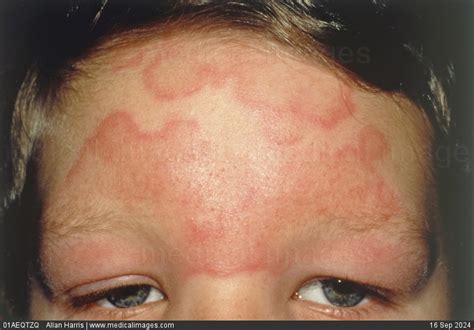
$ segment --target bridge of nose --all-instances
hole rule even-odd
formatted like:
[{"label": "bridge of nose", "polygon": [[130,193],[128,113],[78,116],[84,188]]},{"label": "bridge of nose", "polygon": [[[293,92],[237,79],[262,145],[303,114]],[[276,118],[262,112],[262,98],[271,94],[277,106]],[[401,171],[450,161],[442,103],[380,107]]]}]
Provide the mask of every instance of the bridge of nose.
[{"label": "bridge of nose", "polygon": [[285,313],[285,305],[291,296],[283,293],[279,296],[275,292],[274,284],[269,279],[268,274],[262,273],[242,275],[221,279],[205,276],[197,276],[189,280],[176,291],[177,299],[170,299],[170,312],[167,318],[186,319],[241,320],[264,319],[279,319],[288,317]]}]

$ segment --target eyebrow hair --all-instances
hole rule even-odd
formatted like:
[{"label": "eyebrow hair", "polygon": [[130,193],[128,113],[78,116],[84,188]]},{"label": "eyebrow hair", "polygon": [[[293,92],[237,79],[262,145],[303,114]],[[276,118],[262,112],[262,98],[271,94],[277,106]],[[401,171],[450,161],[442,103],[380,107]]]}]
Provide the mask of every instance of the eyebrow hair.
[{"label": "eyebrow hair", "polygon": [[[137,220],[142,220],[142,221],[130,221],[130,216],[121,215],[116,212],[99,208],[83,212],[85,213],[71,212],[72,208],[62,205],[60,211],[53,216],[46,216],[43,220],[42,230],[56,238],[78,236],[84,235],[89,233],[108,232],[120,227],[120,231],[127,230],[133,231],[142,226],[143,219],[148,217],[142,214]],[[359,215],[349,219],[346,217],[320,217],[311,222],[307,220],[308,226],[315,225],[320,227],[324,224],[333,235],[350,234],[356,234],[374,232],[391,229],[391,233],[396,237],[403,238],[411,237],[416,241],[422,241],[428,246],[433,246],[432,241],[436,241],[428,221],[423,222],[419,221],[413,217],[401,216],[393,216],[387,219],[367,214],[366,216]]]},{"label": "eyebrow hair", "polygon": [[[384,231],[408,247],[400,250],[399,258],[403,260],[413,260],[422,266],[421,272],[410,289],[415,292],[422,288],[429,279],[435,270],[439,256],[439,248],[435,234],[428,225],[428,221],[424,222],[412,217],[393,217],[385,221],[367,216],[364,220],[359,218],[349,219],[340,217],[336,218],[322,218],[306,223],[302,226],[307,233],[313,227],[317,232],[318,228],[324,227],[325,232],[332,236],[343,236],[354,237],[354,235],[362,235],[367,236],[373,233]],[[80,215],[75,212],[71,212],[71,208],[64,207],[61,213],[70,221],[61,221],[61,219],[53,219],[50,226],[46,226],[41,234],[44,238],[48,233],[48,240],[53,242],[57,239],[64,239],[86,235],[99,232],[108,233],[119,230],[122,232],[127,231],[149,230],[144,225],[146,216],[136,217],[131,218],[109,210],[99,209]],[[35,270],[36,278],[47,295],[51,297],[53,292],[48,284],[48,279],[40,261],[39,261]],[[136,218],[137,221],[130,221]]]},{"label": "eyebrow hair", "polygon": [[[92,233],[103,232],[109,232],[118,226],[123,230],[125,228],[129,230],[136,228],[132,223],[129,218],[119,217],[112,212],[98,209],[93,212],[86,212],[82,214],[71,212],[71,208],[61,205],[59,214],[62,215],[58,218],[52,217],[48,214],[41,219],[41,223],[39,235],[39,242],[44,243],[46,238],[49,243],[55,243],[57,240],[66,239],[70,237],[78,237]],[[41,252],[39,252],[37,258],[31,263],[31,280],[35,280],[41,290],[51,302],[54,298],[54,290],[52,289],[51,282],[47,275],[42,258]],[[45,234],[52,236],[48,238]]]},{"label": "eyebrow hair", "polygon": [[[407,259],[416,255],[425,266],[424,273],[419,282],[413,289],[414,290],[422,286],[429,279],[436,267],[435,267],[440,256],[439,244],[435,233],[430,226],[430,221],[418,221],[413,217],[399,216],[397,217],[392,217],[386,221],[382,221],[376,218],[353,219],[349,220],[345,218],[336,218],[324,219],[324,224],[328,224],[326,232],[331,232],[332,236],[340,235],[355,235],[360,234],[367,235],[378,232],[387,232],[401,242],[408,242],[409,249],[401,249],[401,257],[406,255]],[[314,225],[320,226],[319,220],[314,222]]]},{"label": "eyebrow hair", "polygon": [[[413,246],[422,244],[421,245],[425,246],[424,252],[418,253],[419,256],[425,256],[418,262],[425,265],[422,272],[417,275],[415,284],[409,287],[409,292],[416,292],[422,288],[428,281],[436,268],[439,255],[437,240],[432,231],[423,231],[412,226],[407,230],[401,232],[397,230],[396,234],[400,239],[405,238],[405,241],[410,241]],[[132,231],[138,227],[135,225],[131,225],[129,220],[115,216],[110,212],[105,213],[79,219],[72,225],[63,223],[56,226],[56,232],[54,233],[50,230],[47,232],[55,234],[64,239],[68,237],[75,236],[87,235],[88,233],[101,231],[106,232],[117,228],[117,225],[123,225],[122,229],[127,228]],[[51,282],[44,268],[41,253],[38,253],[38,258],[32,263],[30,281],[35,281],[39,288],[49,301],[54,301],[55,295]],[[378,226],[370,223],[365,226],[365,231],[360,227],[350,227],[341,231],[356,233],[375,231],[386,226]],[[402,255],[403,256],[407,254],[413,258],[413,249],[406,249]],[[336,232],[339,228],[333,225],[332,230]],[[40,232],[41,240],[43,239],[45,232]],[[406,240],[407,236],[414,239]],[[330,221],[327,223],[336,223]],[[416,252],[420,250],[415,248]]]}]

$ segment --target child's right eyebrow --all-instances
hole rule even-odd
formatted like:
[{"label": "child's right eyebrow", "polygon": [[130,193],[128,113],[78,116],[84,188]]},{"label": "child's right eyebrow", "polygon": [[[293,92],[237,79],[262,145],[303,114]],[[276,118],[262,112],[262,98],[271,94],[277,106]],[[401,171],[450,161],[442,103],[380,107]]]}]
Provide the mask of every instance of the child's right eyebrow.
[{"label": "child's right eyebrow", "polygon": [[[75,225],[63,222],[63,228],[54,228],[62,235],[56,235],[51,232],[44,232],[45,244],[51,243],[48,249],[49,253],[57,254],[55,249],[61,249],[61,258],[54,261],[62,268],[74,271],[71,267],[78,267],[82,269],[98,268],[92,264],[114,262],[108,257],[104,259],[105,254],[112,256],[118,252],[108,247],[108,237],[115,242],[121,237],[141,237],[142,247],[136,246],[130,249],[155,248],[153,244],[169,239],[176,244],[177,254],[171,254],[178,259],[170,260],[163,259],[173,247],[161,243],[159,249],[162,256],[157,258],[163,265],[182,264],[179,268],[188,269],[185,276],[189,276],[204,273],[214,277],[227,276],[241,272],[260,271],[267,271],[276,275],[303,262],[308,266],[314,260],[316,268],[323,266],[328,269],[341,266],[339,260],[345,260],[345,267],[356,269],[363,264],[365,269],[378,274],[381,288],[385,283],[379,277],[385,272],[398,279],[396,283],[400,292],[414,292],[423,287],[434,269],[437,252],[436,246],[430,243],[436,240],[431,234],[423,235],[420,227],[416,227],[411,221],[401,220],[383,223],[366,221],[364,225],[360,223],[351,225],[351,221],[347,219],[318,219],[298,229],[308,235],[297,237],[306,244],[295,250],[285,251],[285,247],[268,245],[268,241],[257,242],[261,249],[252,248],[254,242],[249,241],[247,236],[246,241],[252,253],[242,258],[236,255],[231,258],[227,255],[226,248],[219,247],[221,243],[225,245],[230,244],[224,237],[222,243],[218,239],[210,244],[221,250],[207,254],[206,242],[194,241],[183,241],[183,237],[171,237],[170,233],[160,232],[155,219],[138,217],[129,218],[111,213],[93,216],[74,221]],[[86,262],[82,253],[80,263],[75,256],[80,246],[94,252],[97,239],[91,237],[101,237],[101,248],[108,252],[103,255],[97,251],[94,258]],[[389,248],[380,246],[376,243],[371,247],[369,243],[375,242],[371,237],[385,238],[390,242],[402,242]],[[261,259],[262,256],[270,257],[274,253],[282,255],[290,253],[297,253],[289,256],[290,263],[280,264],[281,260]],[[38,277],[43,287],[51,292],[47,274],[39,268]],[[76,244],[72,250],[67,242],[72,239]],[[369,283],[370,278],[351,279]],[[262,232],[259,236],[265,240],[268,235]],[[237,241],[243,238],[239,236],[230,240]],[[144,231],[150,235],[143,236]],[[338,241],[341,245],[333,245]],[[148,261],[153,263],[153,258]],[[335,262],[332,266],[328,263]]]},{"label": "child's right eyebrow", "polygon": [[[150,224],[167,218],[159,210],[169,198],[162,198],[165,177],[160,176],[159,169],[165,160],[157,162],[152,158],[156,156],[157,141],[165,140],[180,132],[187,132],[188,138],[197,129],[196,122],[183,120],[165,124],[160,131],[142,132],[129,113],[113,113],[102,122],[95,135],[87,141],[76,163],[67,177],[67,189],[60,196],[61,201],[46,210],[45,232],[50,238],[85,237],[92,233],[122,233],[127,230],[134,232],[141,226],[141,232],[152,232]],[[360,174],[366,165],[367,171],[384,156],[384,138],[375,130],[369,126],[359,131],[355,145],[349,144],[344,148],[336,148],[329,159],[340,157],[338,164],[346,164],[343,172],[324,163],[325,159],[315,165],[326,165],[325,169],[336,171],[330,178],[343,178],[339,185],[334,184],[326,195],[327,186],[308,185],[316,190],[319,199],[301,201],[307,203],[304,208],[313,215],[306,225],[320,227],[331,237],[347,237],[347,240],[362,232],[378,232],[382,236],[391,233],[389,238],[403,243],[396,254],[404,255],[404,260],[425,260],[428,253],[424,247],[428,246],[427,242],[412,238],[417,236],[424,237],[421,219],[409,217],[400,212],[399,201],[393,193],[382,193],[382,177],[376,173],[366,173],[378,180],[368,180],[361,176],[362,182],[354,181],[355,188],[367,188],[366,195],[345,194],[352,186],[344,180],[348,173]],[[225,261],[227,272],[242,271],[246,269],[261,269],[267,267],[261,260],[268,246],[268,232],[272,232],[274,236],[285,235],[285,222],[292,225],[295,219],[247,219],[250,221],[239,221],[239,216],[247,213],[243,212],[214,220],[210,218],[203,224],[181,214],[180,225],[175,232],[181,235],[178,239],[184,239],[182,247],[191,251],[202,247],[204,252],[200,264],[209,265],[205,269],[197,263],[192,267],[194,273],[205,272],[218,275],[224,274],[214,266],[221,263],[217,258]],[[251,254],[240,259],[226,255],[225,251],[244,244],[261,246]],[[99,196],[119,200],[127,212],[107,210]],[[151,215],[147,218],[135,215],[133,219],[127,215],[146,204]],[[124,150],[134,155],[139,152],[144,154],[139,157],[133,157],[128,161],[121,161]],[[191,162],[200,159],[207,154],[201,153],[198,158],[190,158]],[[187,191],[192,200],[200,195]],[[364,155],[358,155],[360,145],[364,146]],[[133,143],[125,147],[121,142]],[[410,256],[419,251],[421,256]],[[364,143],[374,143],[366,148]],[[157,237],[164,234],[157,230]],[[381,184],[372,187],[374,181]],[[134,145],[135,138],[141,142]],[[295,196],[285,196],[291,200]],[[206,216],[214,217],[212,212]],[[222,255],[214,251],[223,251]],[[374,203],[365,204],[367,200]],[[180,217],[179,212],[173,216]],[[224,208],[227,204],[218,207]]]}]

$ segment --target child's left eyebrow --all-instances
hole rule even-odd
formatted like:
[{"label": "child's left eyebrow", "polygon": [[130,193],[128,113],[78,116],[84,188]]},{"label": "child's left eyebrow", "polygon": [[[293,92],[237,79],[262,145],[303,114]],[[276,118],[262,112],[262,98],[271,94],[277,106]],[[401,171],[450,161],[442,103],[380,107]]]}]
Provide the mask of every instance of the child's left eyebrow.
[{"label": "child's left eyebrow", "polygon": [[[378,231],[390,233],[412,252],[420,247],[420,240],[410,240],[412,232],[422,235],[422,219],[405,216],[402,199],[396,185],[385,176],[381,168],[389,159],[392,145],[381,127],[358,120],[352,116],[362,110],[355,107],[350,90],[336,79],[318,71],[309,88],[302,82],[282,86],[264,81],[253,90],[250,86],[252,80],[265,75],[247,70],[249,84],[236,83],[230,97],[225,93],[211,96],[212,106],[207,98],[203,108],[170,108],[164,117],[156,110],[153,124],[146,127],[150,108],[138,109],[128,103],[129,109],[110,109],[81,147],[60,194],[66,202],[55,209],[56,215],[62,213],[57,209],[77,204],[111,202],[122,211],[146,210],[154,215],[156,221],[172,221],[177,226],[169,233],[187,252],[204,251],[190,266],[192,272],[223,276],[242,271],[257,271],[266,267],[264,253],[270,249],[269,242],[287,237],[287,231],[302,223],[303,215],[312,214],[305,221],[313,222],[328,234],[336,232],[350,240],[358,231]],[[191,78],[198,85],[186,86],[186,73],[175,86],[176,80],[162,78],[155,69],[137,78],[139,84],[146,80],[144,97],[169,104],[180,98],[185,99],[198,92],[203,85],[220,82],[216,77]],[[66,226],[79,223],[72,217],[50,215],[51,226]],[[78,232],[102,224],[79,220],[80,226],[65,228],[66,232]],[[284,96],[275,100],[272,93],[274,87],[279,87]],[[83,205],[75,210],[77,219],[84,213]],[[307,139],[295,140],[293,135],[308,134]],[[279,139],[279,132],[291,133]],[[219,120],[228,115],[233,121]],[[172,86],[161,86],[171,80]],[[247,253],[240,256],[239,248]],[[288,69],[279,65],[279,71]],[[288,121],[295,126],[287,127]]]},{"label": "child's left eyebrow", "polygon": [[[112,267],[102,265],[114,265],[117,258],[123,267],[130,269],[132,262],[123,256],[133,256],[133,263],[137,262],[136,254],[145,250],[150,251],[142,261],[155,269],[179,265],[181,271],[178,275],[183,279],[198,275],[206,275],[218,278],[257,272],[267,272],[274,277],[293,268],[327,270],[322,274],[315,272],[315,275],[350,276],[350,279],[368,283],[382,287],[387,286],[400,292],[413,293],[422,288],[430,277],[436,265],[437,250],[434,244],[435,238],[428,233],[421,235],[421,229],[411,222],[401,219],[383,224],[366,222],[364,227],[360,224],[356,225],[347,219],[323,219],[301,226],[295,236],[298,240],[296,246],[275,245],[272,239],[272,232],[261,232],[258,238],[245,237],[246,248],[236,246],[236,250],[229,250],[229,244],[235,244],[244,238],[240,236],[228,241],[225,237],[222,242],[218,239],[208,245],[204,242],[175,239],[166,233],[153,229],[157,224],[151,223],[149,218],[128,218],[111,212],[106,214],[96,211],[91,213],[89,217],[80,219],[69,219],[80,226],[71,228],[71,223],[63,222],[62,234],[58,236],[50,232],[44,232],[49,252],[56,256],[53,262],[60,273],[77,272],[76,267],[81,267],[83,275],[92,276],[88,269],[97,270],[103,268],[118,271]],[[44,269],[38,268],[37,278],[48,293],[53,291],[49,285],[50,281]],[[165,240],[171,240],[180,248],[172,253]],[[126,241],[119,244],[121,237],[135,237],[133,245]],[[153,232],[153,236],[139,236],[146,232]],[[72,238],[74,245],[68,243]],[[84,250],[89,251],[85,256]]]},{"label": "child's left eyebrow", "polygon": [[[329,150],[318,162],[307,162],[312,159],[311,150],[295,163],[284,160],[284,171],[275,173],[273,167],[266,173],[250,171],[260,165],[280,166],[272,159],[270,163],[264,158],[251,165],[251,158],[236,161],[243,166],[235,168],[232,163],[223,163],[229,167],[231,177],[241,181],[241,185],[235,186],[233,180],[227,188],[228,179],[222,174],[215,174],[212,165],[219,160],[211,143],[201,131],[199,122],[191,118],[175,118],[162,124],[162,128],[155,130],[143,130],[129,112],[113,112],[102,121],[94,133],[84,144],[64,183],[62,196],[66,203],[95,205],[91,199],[96,195],[119,201],[128,211],[145,206],[158,219],[165,217],[161,212],[166,201],[173,197],[181,205],[174,215],[178,219],[181,238],[190,249],[202,246],[206,247],[206,258],[210,260],[216,257],[216,251],[223,251],[222,260],[233,263],[238,261],[224,254],[226,249],[244,244],[241,240],[244,235],[249,245],[262,246],[256,250],[261,252],[244,258],[241,265],[227,266],[228,271],[259,269],[262,265],[261,257],[264,252],[269,233],[284,235],[283,226],[270,215],[251,221],[241,220],[255,211],[254,218],[258,213],[257,201],[262,198],[275,199],[278,205],[285,201],[304,206],[305,211],[314,213],[314,222],[323,224],[323,218],[338,218],[347,220],[337,222],[341,228],[349,226],[350,218],[362,228],[369,218],[377,219],[381,226],[400,212],[400,202],[397,195],[378,172],[377,165],[384,159],[388,148],[383,134],[377,129],[369,125],[357,131],[353,139]],[[91,229],[94,222],[80,221],[81,225],[71,217],[61,217],[50,215],[50,226],[77,225],[63,231],[74,232],[81,228]],[[213,197],[208,200],[205,192],[214,194],[220,191],[232,197],[231,201],[224,200],[223,205],[210,205]],[[220,270],[213,270],[213,262],[201,260],[202,265],[208,265],[207,270],[196,264],[196,272],[203,271],[222,275]],[[76,206],[76,218],[85,215],[81,207]],[[275,195],[268,196],[266,184],[273,191]],[[104,219],[98,219],[95,225],[104,226]],[[286,184],[288,179],[296,181],[293,185]],[[204,166],[204,172],[193,173]],[[185,204],[196,209],[186,210]],[[75,209],[65,205],[61,209]],[[219,247],[220,243],[225,243],[226,248]],[[56,207],[56,214],[63,212]],[[269,223],[275,228],[268,230]],[[201,185],[198,180],[204,180]]]}]

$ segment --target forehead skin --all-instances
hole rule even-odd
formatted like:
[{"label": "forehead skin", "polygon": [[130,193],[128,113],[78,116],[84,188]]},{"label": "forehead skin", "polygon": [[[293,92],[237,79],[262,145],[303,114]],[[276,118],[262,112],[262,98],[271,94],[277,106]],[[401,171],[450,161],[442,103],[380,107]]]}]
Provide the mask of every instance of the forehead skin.
[{"label": "forehead skin", "polygon": [[[92,257],[117,252],[122,231],[135,232],[138,242],[154,242],[158,248],[149,253],[169,256],[174,251],[173,257],[166,260],[182,279],[202,274],[220,278],[259,271],[280,274],[302,260],[318,261],[322,269],[330,268],[331,260],[344,260],[347,274],[355,269],[364,280],[368,276],[354,260],[361,259],[368,265],[389,263],[402,258],[403,234],[409,239],[421,236],[426,219],[425,200],[429,186],[428,175],[430,130],[420,111],[407,102],[360,90],[322,66],[296,59],[271,48],[254,49],[240,42],[224,42],[206,38],[197,41],[180,38],[115,51],[114,55],[96,59],[89,68],[101,67],[91,77],[78,79],[74,88],[77,92],[63,106],[50,135],[45,138],[41,179],[45,202],[44,227],[46,238],[69,240],[68,256],[47,245],[44,251],[49,271],[72,282],[80,272],[72,265],[85,261],[93,271],[102,272],[99,260],[95,265]],[[423,270],[426,253],[422,245],[417,253],[403,253],[406,266],[397,276],[380,270],[380,281],[398,281]],[[50,249],[67,265],[59,272],[48,256]],[[358,239],[351,240],[349,232],[358,234]],[[328,259],[325,267],[321,255]]]}]

